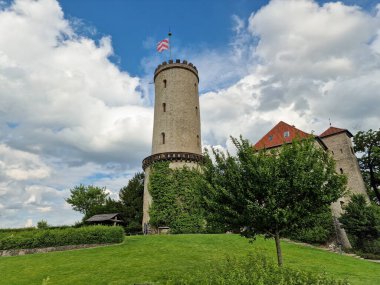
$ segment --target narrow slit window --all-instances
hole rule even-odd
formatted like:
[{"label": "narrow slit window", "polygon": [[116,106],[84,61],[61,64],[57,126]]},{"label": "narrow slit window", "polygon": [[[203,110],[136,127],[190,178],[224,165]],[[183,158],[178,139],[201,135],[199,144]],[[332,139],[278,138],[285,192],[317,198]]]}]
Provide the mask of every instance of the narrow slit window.
[{"label": "narrow slit window", "polygon": [[343,151],[344,150],[340,149],[340,152],[343,153]]},{"label": "narrow slit window", "polygon": [[162,103],[163,112],[166,112],[166,103]]},{"label": "narrow slit window", "polygon": [[164,86],[165,89],[167,86],[167,80],[165,79],[163,80]]},{"label": "narrow slit window", "polygon": [[198,107],[196,105],[195,110],[196,115],[198,115]]},{"label": "narrow slit window", "polygon": [[165,133],[163,132],[161,133],[162,139],[162,144],[165,144]]},{"label": "narrow slit window", "polygon": [[343,174],[344,172],[342,168],[340,168],[340,173]]},{"label": "narrow slit window", "polygon": [[197,135],[197,146],[200,146],[200,142],[199,135]]}]

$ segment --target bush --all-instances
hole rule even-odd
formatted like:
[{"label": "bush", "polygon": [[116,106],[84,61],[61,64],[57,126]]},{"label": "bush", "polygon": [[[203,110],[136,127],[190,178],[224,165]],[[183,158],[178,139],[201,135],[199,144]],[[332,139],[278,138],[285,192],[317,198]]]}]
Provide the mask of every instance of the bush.
[{"label": "bush", "polygon": [[307,284],[311,285],[315,284],[322,285],[343,285],[350,284],[346,281],[335,280],[325,274],[320,274],[287,268],[288,267],[279,267],[273,261],[268,259],[264,256],[255,256],[251,255],[242,261],[235,258],[228,258],[223,262],[214,266],[211,270],[188,275],[183,277],[175,277],[168,280],[166,284],[188,284],[217,284],[230,285],[238,284],[242,285],[255,284],[260,284],[264,285],[268,284],[279,284],[296,285]]},{"label": "bush", "polygon": [[372,256],[371,258],[380,256],[380,208],[376,205],[368,205],[363,195],[353,195],[350,203],[345,208],[345,212],[339,220],[347,232],[352,245],[356,253],[364,257]]},{"label": "bush", "polygon": [[3,234],[0,238],[0,250],[17,249],[39,248],[44,247],[51,247],[69,245],[92,244],[117,243],[122,242],[124,238],[124,230],[120,227],[96,226],[87,226],[89,227],[73,228],[49,229],[33,230],[14,232],[7,235]]}]

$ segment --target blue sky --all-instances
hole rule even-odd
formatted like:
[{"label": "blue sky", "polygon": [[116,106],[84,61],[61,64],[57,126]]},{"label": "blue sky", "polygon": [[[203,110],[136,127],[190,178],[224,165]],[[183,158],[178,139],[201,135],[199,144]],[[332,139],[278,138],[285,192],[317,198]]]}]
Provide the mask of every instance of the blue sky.
[{"label": "blue sky", "polygon": [[155,53],[155,46],[156,42],[166,37],[170,26],[173,35],[172,40],[172,45],[191,47],[195,49],[206,48],[222,48],[229,43],[232,33],[232,14],[247,19],[251,13],[263,5],[268,1],[229,0],[217,1],[192,1],[188,0],[180,1],[162,1],[144,0],[140,1],[110,0],[83,0],[79,1],[65,0],[59,0],[61,5],[67,17],[74,17],[82,20],[86,29],[89,25],[96,29],[98,36],[111,35],[116,56],[113,60],[120,63],[121,68],[128,71],[133,75],[142,75],[144,71],[141,65],[142,58]]},{"label": "blue sky", "polygon": [[41,0],[0,1],[0,227],[18,227],[34,225],[41,219],[47,219],[49,224],[70,224],[82,218],[65,201],[71,188],[81,183],[105,187],[112,198],[117,198],[118,192],[141,167],[141,162],[151,151],[154,93],[152,79],[154,70],[159,63],[168,58],[168,53],[158,54],[155,50],[156,42],[166,37],[170,25],[172,33],[173,57],[191,61],[199,69],[200,83],[201,136],[203,148],[213,147],[234,151],[229,137],[242,135],[254,143],[281,120],[308,132],[321,133],[329,126],[329,118],[334,126],[347,129],[354,133],[360,130],[377,129],[380,125],[380,6],[379,1],[347,0],[343,2],[304,0],[249,1],[245,0],[203,1]]},{"label": "blue sky", "polygon": [[[59,0],[65,15],[79,19],[83,22],[83,27],[86,31],[91,27],[96,30],[95,38],[111,34],[115,54],[112,58],[120,67],[133,75],[142,76],[144,71],[140,61],[146,56],[155,54],[155,46],[156,42],[166,37],[169,27],[173,32],[172,44],[179,48],[183,46],[197,50],[208,48],[215,48],[222,49],[228,45],[233,35],[232,27],[233,23],[232,14],[244,19],[248,19],[252,12],[256,11],[269,2],[268,1],[258,0],[210,0],[206,1],[194,0],[171,0],[167,1],[145,0],[82,0],[78,1],[68,0]],[[352,5],[358,5],[364,9],[372,10],[378,1],[360,0],[344,0],[340,2]],[[331,1],[317,1],[322,4]],[[166,59],[166,53],[161,58]],[[173,57],[177,56],[174,52]]]}]

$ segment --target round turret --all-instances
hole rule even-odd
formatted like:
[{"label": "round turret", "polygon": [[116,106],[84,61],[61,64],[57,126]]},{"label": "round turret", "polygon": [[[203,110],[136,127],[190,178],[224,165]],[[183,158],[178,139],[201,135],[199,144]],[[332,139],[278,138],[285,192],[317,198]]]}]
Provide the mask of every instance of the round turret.
[{"label": "round turret", "polygon": [[151,165],[159,161],[170,161],[170,168],[179,168],[184,166],[195,167],[203,160],[201,153],[201,138],[200,115],[198,86],[199,80],[197,68],[190,62],[177,60],[164,62],[157,67],[154,74],[155,94],[154,121],[152,143],[152,154],[143,160],[143,168],[145,172],[143,210],[143,229],[144,233],[150,233],[152,229],[149,225],[149,209],[152,202],[152,198],[148,188]]},{"label": "round turret", "polygon": [[202,159],[201,154],[201,135],[198,84],[199,80],[197,68],[185,60],[181,62],[178,58],[176,61],[170,60],[159,65],[156,69],[154,74],[155,92],[154,122],[152,144],[152,155],[143,161],[143,168],[145,168],[155,161],[160,160],[176,160],[193,161],[198,162]]}]

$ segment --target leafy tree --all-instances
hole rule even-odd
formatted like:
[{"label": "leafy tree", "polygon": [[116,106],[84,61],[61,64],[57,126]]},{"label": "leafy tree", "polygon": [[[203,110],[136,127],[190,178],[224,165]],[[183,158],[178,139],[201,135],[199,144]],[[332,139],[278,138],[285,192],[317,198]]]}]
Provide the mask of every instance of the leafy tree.
[{"label": "leafy tree", "polygon": [[128,231],[141,231],[141,227],[143,214],[143,204],[144,182],[144,173],[136,173],[132,179],[128,183],[128,185],[120,189],[119,196],[120,202],[123,207],[121,214],[127,224],[126,227]]},{"label": "leafy tree", "polygon": [[359,159],[359,164],[363,174],[364,179],[370,187],[374,192],[376,196],[378,202],[380,203],[380,193],[379,189],[380,183],[380,128],[378,131],[374,131],[371,129],[366,132],[360,131],[354,136],[354,151],[363,154]]},{"label": "leafy tree", "polygon": [[40,220],[42,221],[38,221],[37,224],[37,228],[40,229],[45,229],[49,228],[49,226],[46,220]]},{"label": "leafy tree", "polygon": [[100,208],[106,204],[108,193],[105,192],[106,189],[90,185],[86,186],[82,185],[76,186],[70,190],[71,194],[69,198],[66,199],[66,202],[70,204],[75,211],[78,211],[84,214],[84,220],[94,214]]},{"label": "leafy tree", "polygon": [[206,204],[214,217],[220,218],[222,222],[234,229],[243,229],[242,234],[247,237],[254,238],[256,234],[263,234],[268,238],[274,238],[276,245],[278,264],[282,265],[282,255],[280,239],[286,231],[298,226],[306,218],[322,212],[323,208],[335,201],[343,195],[346,181],[345,176],[336,174],[334,160],[322,149],[316,146],[313,139],[298,141],[285,145],[276,151],[255,151],[249,142],[241,138],[240,140],[232,139],[237,151],[237,157],[232,157],[228,154],[224,155],[215,151],[217,155],[215,165],[206,162],[204,171],[209,188],[205,191]]},{"label": "leafy tree", "polygon": [[353,195],[349,204],[345,207],[345,211],[339,220],[350,236],[353,241],[353,243],[357,249],[363,249],[367,241],[372,241],[376,240],[380,238],[380,211],[379,207],[372,205],[368,205],[366,200],[363,195]]}]

